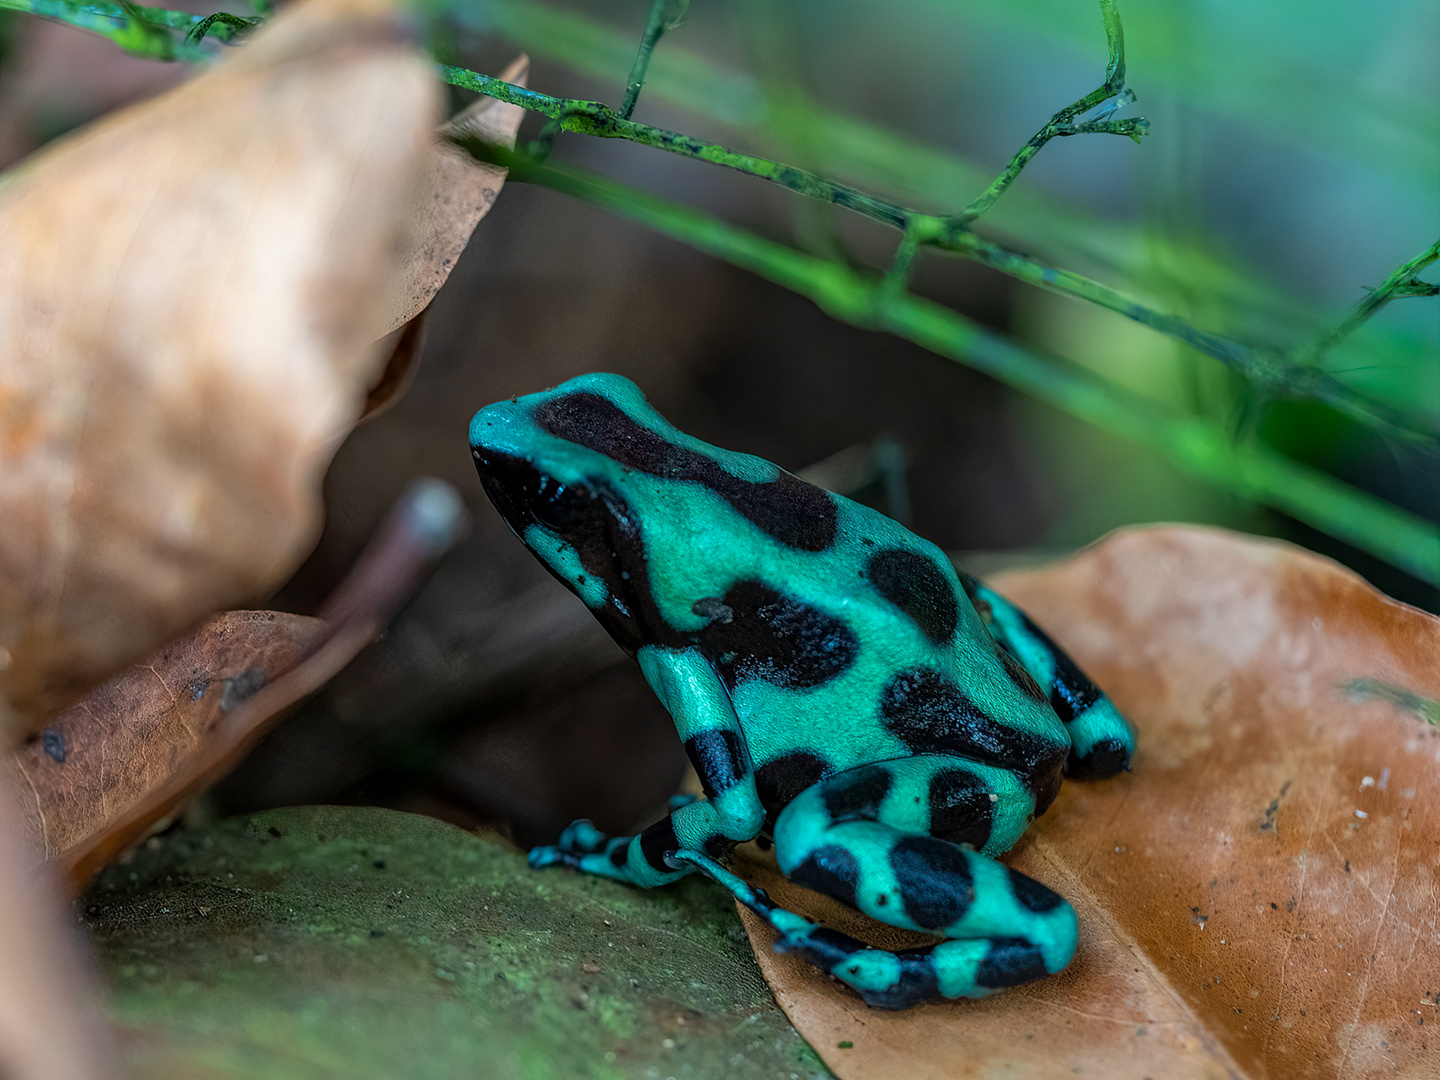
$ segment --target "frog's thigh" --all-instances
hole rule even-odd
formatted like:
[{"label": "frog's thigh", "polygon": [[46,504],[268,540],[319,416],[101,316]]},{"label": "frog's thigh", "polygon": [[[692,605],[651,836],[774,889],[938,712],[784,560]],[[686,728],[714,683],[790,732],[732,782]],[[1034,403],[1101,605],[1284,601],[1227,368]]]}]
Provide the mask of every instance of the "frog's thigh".
[{"label": "frog's thigh", "polygon": [[1067,729],[1072,744],[1066,766],[1066,776],[1105,779],[1129,768],[1136,741],[1134,729],[1068,654],[1015,605],[969,575],[961,574],[961,583],[978,609],[989,611],[985,626],[1011,659],[1015,660],[1039,684]]},{"label": "frog's thigh", "polygon": [[932,755],[871,764],[837,774],[807,789],[783,810],[773,831],[780,870],[796,882],[823,891],[890,925],[966,940],[942,945],[929,952],[944,997],[970,996],[1058,971],[1068,963],[1076,945],[1076,920],[1072,909],[1057,893],[981,853],[1007,850],[1027,825],[1034,799],[1009,772],[951,757]]}]

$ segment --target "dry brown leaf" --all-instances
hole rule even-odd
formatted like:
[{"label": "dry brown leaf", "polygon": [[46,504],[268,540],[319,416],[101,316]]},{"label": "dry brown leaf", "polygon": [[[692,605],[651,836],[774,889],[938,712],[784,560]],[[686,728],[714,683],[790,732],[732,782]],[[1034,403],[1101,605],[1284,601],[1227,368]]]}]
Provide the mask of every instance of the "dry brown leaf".
[{"label": "dry brown leaf", "polygon": [[317,618],[274,612],[233,612],[219,615],[98,687],[52,719],[44,730],[0,764],[0,777],[12,793],[37,860],[45,860],[76,888],[231,768],[287,710],[326,682],[381,632],[391,616],[467,524],[457,493],[439,481],[421,480],[406,491]]},{"label": "dry brown leaf", "polygon": [[[424,310],[447,279],[477,225],[493,205],[508,173],[506,168],[478,161],[450,140],[452,136],[472,138],[491,144],[513,148],[524,109],[483,96],[453,117],[442,129],[426,160],[424,176],[413,203],[385,324],[376,329],[377,336],[388,335]],[[529,58],[523,54],[500,74],[501,80],[524,87],[529,73]]]},{"label": "dry brown leaf", "polygon": [[22,796],[19,807],[33,849],[47,860],[58,859],[110,827],[115,819],[144,798],[164,778],[189,770],[222,719],[259,689],[296,665],[324,636],[328,627],[321,619],[277,612],[239,611],[217,615],[140,664],[133,665],[51,719],[42,733],[32,738],[6,762],[11,789]]},{"label": "dry brown leaf", "polygon": [[[1212,530],[1158,526],[1120,532],[1059,566],[997,577],[992,584],[1029,611],[1107,689],[1140,731],[1133,774],[1097,784],[1070,783],[1006,861],[1070,897],[1082,921],[1081,951],[1065,973],[982,1000],[927,1005],[902,1013],[876,1012],[802,962],[770,952],[771,933],[747,917],[760,962],[794,1024],[844,1080],[970,1076],[1236,1078],[1440,1076],[1440,727],[1440,620],[1386,598],[1349,571],[1296,547]],[[875,940],[863,919],[835,904],[815,913],[848,932]],[[802,907],[800,890],[773,890]]]},{"label": "dry brown leaf", "polygon": [[390,3],[379,0],[309,0],[288,9],[232,55],[181,88],[102,121],[34,157],[0,187],[0,696],[13,702],[21,734],[83,691],[210,612],[264,592],[286,577],[314,539],[320,515],[319,479],[381,367],[369,329],[386,296],[402,219],[432,139],[439,89]]}]

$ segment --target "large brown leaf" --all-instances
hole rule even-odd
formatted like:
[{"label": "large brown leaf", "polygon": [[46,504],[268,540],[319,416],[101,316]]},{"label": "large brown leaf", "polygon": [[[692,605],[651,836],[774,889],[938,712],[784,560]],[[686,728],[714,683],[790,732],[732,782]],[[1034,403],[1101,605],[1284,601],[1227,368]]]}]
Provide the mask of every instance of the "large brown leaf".
[{"label": "large brown leaf", "polygon": [[319,479],[383,365],[375,349],[376,313],[386,309],[402,222],[433,138],[439,87],[385,0],[310,0],[288,9],[227,59],[177,90],[106,119],[32,158],[0,188],[0,695],[16,708],[5,742],[207,613],[262,594],[289,575],[319,528]]},{"label": "large brown leaf", "polygon": [[[387,322],[378,332],[388,334],[419,314],[444,284],[480,220],[489,212],[503,186],[507,169],[478,160],[451,141],[458,136],[513,148],[524,109],[483,96],[444,124],[426,162],[406,227]],[[524,87],[529,73],[529,58],[522,55],[501,72],[500,79]]]},{"label": "large brown leaf", "polygon": [[[1027,609],[1107,689],[1140,731],[1133,774],[1093,784],[1071,783],[1006,861],[1070,897],[1082,921],[1081,948],[1064,973],[987,999],[930,1005],[899,1013],[878,1012],[798,960],[772,953],[767,929],[746,918],[761,963],[788,1015],[845,1080],[1011,1075],[1042,1077],[1440,1077],[1440,769],[1440,713],[1440,620],[1386,598],[1343,567],[1288,545],[1195,528],[1126,530],[1058,566],[997,577],[992,584]],[[857,936],[880,940],[857,915],[823,902],[810,910]],[[803,909],[808,893],[776,885],[773,891]]]}]

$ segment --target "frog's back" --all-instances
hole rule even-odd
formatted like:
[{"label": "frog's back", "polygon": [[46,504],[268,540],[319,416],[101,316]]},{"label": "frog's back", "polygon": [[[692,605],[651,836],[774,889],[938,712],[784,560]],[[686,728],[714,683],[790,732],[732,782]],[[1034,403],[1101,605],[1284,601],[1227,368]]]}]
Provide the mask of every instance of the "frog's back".
[{"label": "frog's back", "polygon": [[690,637],[719,672],[742,724],[765,802],[783,803],[795,786],[856,765],[923,754],[952,754],[1013,768],[1028,778],[1045,804],[1058,786],[1069,739],[1041,688],[987,633],[944,553],[876,511],[823,491],[837,511],[834,538],[823,552],[802,553],[748,540],[720,561],[724,584],[682,592],[676,605],[699,610],[708,621]]}]

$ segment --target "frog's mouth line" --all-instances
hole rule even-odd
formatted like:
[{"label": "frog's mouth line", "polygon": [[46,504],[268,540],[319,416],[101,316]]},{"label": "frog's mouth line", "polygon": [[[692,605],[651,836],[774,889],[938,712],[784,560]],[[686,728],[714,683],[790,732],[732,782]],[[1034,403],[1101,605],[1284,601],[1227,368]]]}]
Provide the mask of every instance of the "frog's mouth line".
[{"label": "frog's mouth line", "polygon": [[[643,642],[678,644],[681,636],[663,618],[651,593],[644,538],[625,498],[602,482],[562,483],[548,475],[527,458],[500,451],[477,449],[474,457],[484,490],[504,520],[524,543],[527,530],[536,525],[572,546],[586,574],[603,583],[608,594],[604,605],[590,609],[615,640],[632,656]],[[541,557],[540,563],[569,590],[580,595],[576,582],[569,580]]]}]

